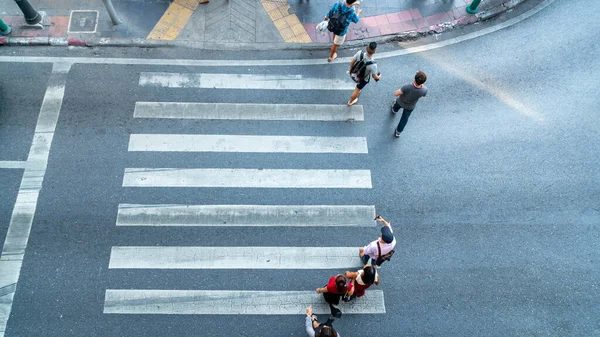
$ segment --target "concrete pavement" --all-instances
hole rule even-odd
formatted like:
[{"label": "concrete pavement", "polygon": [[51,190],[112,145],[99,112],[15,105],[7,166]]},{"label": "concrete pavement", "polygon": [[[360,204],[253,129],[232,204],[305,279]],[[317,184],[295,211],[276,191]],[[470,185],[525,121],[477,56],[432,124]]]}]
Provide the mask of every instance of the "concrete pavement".
[{"label": "concrete pavement", "polygon": [[[35,1],[31,3],[39,10],[48,13],[43,30],[26,26],[17,6],[12,2],[6,2],[6,8],[0,9],[0,15],[13,30],[9,37],[0,37],[0,44],[103,45],[117,44],[138,45],[153,45],[170,40],[214,50],[226,44],[229,49],[241,45],[251,45],[256,50],[268,45],[294,45],[314,48],[316,44],[331,44],[331,34],[321,34],[314,28],[323,18],[333,3],[325,0],[308,1],[258,0],[215,0],[200,4],[195,0],[155,1],[145,1],[113,0],[123,24],[115,26],[111,24],[108,15],[100,2],[86,0],[68,1]],[[465,9],[471,0],[427,0],[423,1],[405,0],[368,0],[361,3],[363,13],[359,23],[351,25],[346,39],[350,43],[367,39],[410,39],[442,32],[486,19],[510,9],[527,0],[486,0],[481,4],[477,15],[468,14]]]}]

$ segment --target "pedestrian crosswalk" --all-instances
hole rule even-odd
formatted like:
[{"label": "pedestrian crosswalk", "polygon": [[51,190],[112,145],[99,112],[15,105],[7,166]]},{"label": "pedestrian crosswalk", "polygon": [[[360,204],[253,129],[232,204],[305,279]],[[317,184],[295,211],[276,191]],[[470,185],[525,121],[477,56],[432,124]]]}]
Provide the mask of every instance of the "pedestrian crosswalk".
[{"label": "pedestrian crosswalk", "polygon": [[[156,270],[307,270],[331,270],[335,272],[362,267],[357,247],[336,246],[322,247],[303,246],[295,247],[267,246],[209,246],[199,238],[196,246],[182,245],[175,242],[167,246],[143,244],[116,245],[111,248],[108,268],[116,272],[123,270],[151,271]],[[374,205],[311,205],[301,201],[293,205],[230,204],[215,197],[214,204],[146,204],[122,203],[118,206],[116,228],[136,227],[140,230],[162,227],[179,228],[210,227],[242,227],[255,228],[259,237],[261,227],[299,227],[315,233],[322,227],[344,227],[351,228],[374,227],[376,211]],[[292,198],[296,189],[330,189],[356,191],[372,188],[371,171],[363,168],[329,167],[325,168],[209,167],[201,162],[184,166],[152,167],[151,162],[142,167],[125,167],[121,186],[140,194],[147,189],[194,188],[201,194],[204,188],[226,188],[281,189]],[[208,290],[200,289],[163,289],[159,284],[153,289],[106,289],[104,307],[105,314],[226,315],[300,315],[311,304],[315,313],[329,313],[329,308],[314,290],[327,280],[320,280],[306,289],[281,290],[231,289]],[[255,154],[292,154],[299,155],[326,154],[364,156],[368,154],[367,137],[334,137],[303,135],[218,134],[190,133],[188,128],[186,133],[130,133],[128,153],[144,152],[146,159],[163,152],[175,156],[190,153],[243,153],[246,157]],[[139,101],[135,103],[133,117],[137,119],[204,120],[234,120],[283,121],[287,123],[364,121],[363,106],[320,104],[289,104],[162,102]],[[138,85],[142,89],[152,87],[179,89],[308,90],[353,90],[354,84],[345,80],[308,78],[298,75],[268,75],[141,72]],[[371,290],[367,295],[342,308],[346,314],[366,314],[385,313],[384,294],[379,290]]]}]

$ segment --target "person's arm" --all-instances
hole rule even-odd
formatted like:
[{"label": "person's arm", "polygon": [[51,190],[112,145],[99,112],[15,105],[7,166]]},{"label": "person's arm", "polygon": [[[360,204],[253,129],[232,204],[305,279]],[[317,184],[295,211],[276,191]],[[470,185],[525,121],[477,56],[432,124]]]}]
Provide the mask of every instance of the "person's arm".
[{"label": "person's arm", "polygon": [[318,293],[326,293],[328,292],[327,287],[323,287],[321,288],[317,288],[316,291]]},{"label": "person's arm", "polygon": [[378,273],[377,272],[374,283],[377,287],[379,285],[380,281],[380,277]]},{"label": "person's arm", "polygon": [[359,22],[358,21],[358,19],[362,11],[363,10],[359,8],[356,12],[357,21],[356,19],[355,23]]},{"label": "person's arm", "polygon": [[356,279],[358,276],[358,272],[354,272],[346,271],[345,274],[346,277],[350,279]]},{"label": "person's arm", "polygon": [[[389,222],[388,222],[380,216],[379,216],[375,219],[377,220],[381,222],[383,222],[381,223],[385,226],[389,226],[390,225]],[[399,88],[397,91],[400,90]],[[398,96],[397,94],[396,96]]]},{"label": "person's arm", "polygon": [[373,73],[372,76],[376,81],[379,81],[381,79],[381,75],[379,74],[377,74]]},{"label": "person's arm", "polygon": [[356,59],[354,58],[352,58],[350,64],[349,72],[351,71],[356,61]]},{"label": "person's arm", "polygon": [[312,306],[310,306],[306,309],[305,328],[307,333],[309,337],[315,337],[314,325],[314,321],[312,313]]},{"label": "person's arm", "polygon": [[397,89],[394,94],[394,96],[399,96],[403,94],[403,93],[401,89]]},{"label": "person's arm", "polygon": [[352,296],[354,292],[354,289],[356,285],[355,282],[357,282],[353,279],[351,283],[352,284],[349,288],[349,289],[346,294],[348,296]]}]

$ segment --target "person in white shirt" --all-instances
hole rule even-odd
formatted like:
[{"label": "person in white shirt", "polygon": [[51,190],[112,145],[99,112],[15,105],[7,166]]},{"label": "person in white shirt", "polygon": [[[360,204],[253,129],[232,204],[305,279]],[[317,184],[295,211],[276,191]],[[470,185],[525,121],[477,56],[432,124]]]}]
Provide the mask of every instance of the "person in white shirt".
[{"label": "person in white shirt", "polygon": [[[378,257],[386,254],[393,250],[396,244],[396,240],[393,234],[393,231],[389,222],[388,222],[380,216],[377,216],[375,220],[380,221],[383,225],[381,231],[380,238],[368,244],[367,246],[359,248],[359,255],[364,265],[369,264],[369,260],[371,260],[371,265],[375,265]],[[379,253],[378,242],[381,249]]]}]

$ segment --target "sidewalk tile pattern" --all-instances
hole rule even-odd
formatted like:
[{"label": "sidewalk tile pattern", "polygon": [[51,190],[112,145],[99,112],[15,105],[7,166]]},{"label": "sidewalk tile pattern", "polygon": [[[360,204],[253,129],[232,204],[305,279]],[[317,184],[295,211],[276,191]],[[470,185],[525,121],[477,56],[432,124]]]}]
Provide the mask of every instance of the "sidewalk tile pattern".
[{"label": "sidewalk tile pattern", "polygon": [[[295,14],[290,14],[290,5],[286,2],[267,0],[261,0],[261,3],[285,42],[292,43],[308,43],[313,41],[313,37],[316,41],[316,36],[312,37],[308,34],[306,29]],[[316,23],[307,28],[309,28],[314,35],[318,35],[315,31]]]},{"label": "sidewalk tile pattern", "polygon": [[252,0],[213,0],[207,7],[205,29],[205,42],[215,42],[219,43],[226,42],[231,43],[252,41],[256,41],[256,1]]},{"label": "sidewalk tile pattern", "polygon": [[198,0],[175,0],[167,9],[164,14],[147,37],[147,39],[162,40],[175,40],[179,34],[189,20],[199,3]]}]

